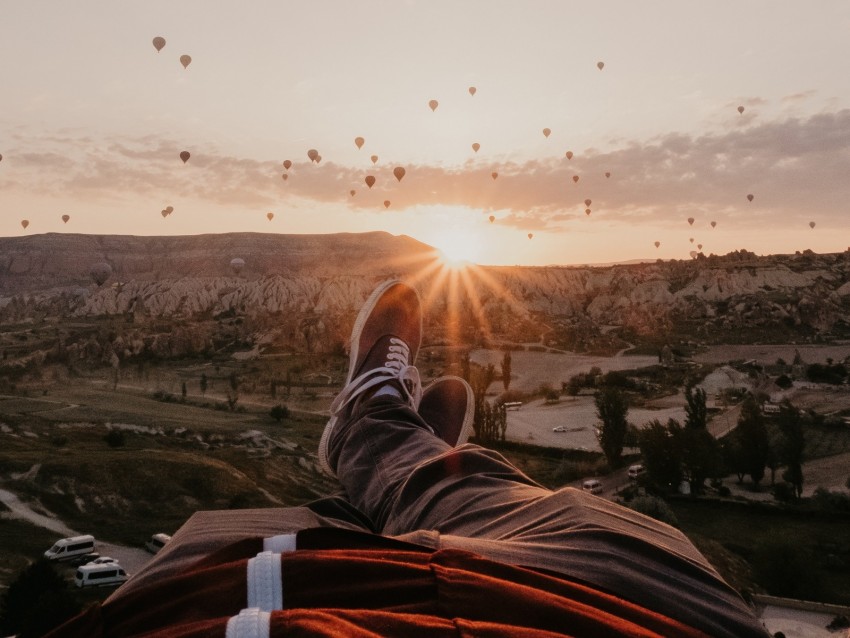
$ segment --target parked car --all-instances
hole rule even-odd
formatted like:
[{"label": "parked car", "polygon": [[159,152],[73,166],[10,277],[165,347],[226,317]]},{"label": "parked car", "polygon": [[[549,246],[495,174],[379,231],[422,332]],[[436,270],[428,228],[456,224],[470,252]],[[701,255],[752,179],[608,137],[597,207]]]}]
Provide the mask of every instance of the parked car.
[{"label": "parked car", "polygon": [[557,426],[552,429],[553,432],[558,433],[565,433],[568,431],[567,430],[566,426]]},{"label": "parked car", "polygon": [[146,549],[150,552],[154,554],[158,553],[171,539],[170,535],[162,533],[158,533],[153,535],[145,544]]},{"label": "parked car", "polygon": [[117,559],[110,557],[106,556],[104,557],[98,557],[91,561],[90,560],[91,564],[99,564],[118,563]]},{"label": "parked car", "polygon": [[592,494],[597,494],[601,492],[603,488],[602,484],[599,480],[595,479],[590,479],[583,482],[582,487],[583,490],[591,493]]},{"label": "parked car", "polygon": [[90,586],[111,586],[118,585],[126,581],[129,577],[117,562],[103,564],[90,564],[84,565],[78,568],[75,574],[75,585],[80,588]]},{"label": "parked car", "polygon": [[645,473],[645,467],[641,464],[631,465],[628,469],[628,478],[631,480],[636,480],[640,476]]},{"label": "parked car", "polygon": [[91,535],[83,535],[79,536],[71,537],[61,539],[54,544],[51,548],[44,552],[44,557],[49,560],[54,561],[63,561],[70,560],[77,557],[92,553],[95,545],[95,538]]}]

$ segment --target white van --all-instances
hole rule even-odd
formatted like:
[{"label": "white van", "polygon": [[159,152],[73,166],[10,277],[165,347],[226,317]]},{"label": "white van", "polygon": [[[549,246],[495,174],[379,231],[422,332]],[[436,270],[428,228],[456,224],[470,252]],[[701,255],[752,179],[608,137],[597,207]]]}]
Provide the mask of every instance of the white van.
[{"label": "white van", "polygon": [[76,586],[80,588],[90,586],[111,586],[118,585],[126,581],[129,578],[125,571],[117,562],[102,564],[95,564],[89,563],[78,568],[76,572],[74,581]]},{"label": "white van", "polygon": [[597,494],[601,492],[603,488],[602,483],[598,480],[594,479],[590,479],[583,482],[582,487],[583,490],[591,493],[592,494]]},{"label": "white van", "polygon": [[158,553],[171,539],[170,535],[162,533],[153,534],[150,540],[146,541],[145,546],[148,551],[154,554]]},{"label": "white van", "polygon": [[95,540],[92,535],[82,535],[79,536],[60,539],[51,548],[44,552],[44,557],[49,560],[54,561],[63,561],[94,552]]},{"label": "white van", "polygon": [[631,480],[636,480],[640,476],[645,473],[645,467],[641,464],[631,465],[628,469],[628,478]]}]

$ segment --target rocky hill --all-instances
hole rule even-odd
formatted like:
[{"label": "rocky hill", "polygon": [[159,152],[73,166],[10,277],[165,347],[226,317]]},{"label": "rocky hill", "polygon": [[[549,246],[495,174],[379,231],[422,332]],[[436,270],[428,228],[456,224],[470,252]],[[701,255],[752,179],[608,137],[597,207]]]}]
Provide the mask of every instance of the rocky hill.
[{"label": "rocky hill", "polygon": [[[477,267],[464,274],[460,297],[453,298],[433,249],[410,238],[382,233],[322,235],[278,235],[241,233],[179,237],[86,236],[53,234],[0,239],[0,323],[10,324],[52,318],[62,324],[104,316],[122,319],[112,348],[119,357],[152,350],[159,356],[180,356],[216,348],[229,339],[259,349],[273,345],[311,350],[337,349],[345,340],[357,309],[377,281],[396,275],[414,282],[425,298],[430,340],[459,340],[466,344],[519,341],[577,350],[611,350],[626,342],[660,344],[675,338],[714,342],[804,341],[850,338],[850,253],[818,255],[810,252],[761,258],[745,251],[688,260],[599,267]],[[108,262],[112,273],[100,287],[89,277],[92,264]],[[230,266],[235,257],[245,263]],[[229,337],[220,335],[226,325]]]}]

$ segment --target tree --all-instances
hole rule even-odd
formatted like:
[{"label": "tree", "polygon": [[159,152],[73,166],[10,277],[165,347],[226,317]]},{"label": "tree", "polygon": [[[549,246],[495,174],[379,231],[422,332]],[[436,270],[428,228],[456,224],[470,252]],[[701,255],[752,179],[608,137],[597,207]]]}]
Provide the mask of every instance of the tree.
[{"label": "tree", "polygon": [[691,494],[695,495],[701,493],[706,479],[717,476],[720,464],[720,448],[715,438],[705,429],[686,427],[679,431],[676,435],[678,446],[681,451],[682,469],[683,474],[690,484]]},{"label": "tree", "polygon": [[639,431],[638,438],[642,458],[650,481],[660,488],[673,490],[677,488],[682,479],[681,460],[681,453],[675,433],[682,428],[675,420],[671,419],[666,426],[656,419]]},{"label": "tree", "polygon": [[[473,391],[474,401],[474,408],[473,427],[477,440],[481,443],[497,440],[504,437],[504,430],[485,397],[487,390],[495,378],[495,368],[493,364],[489,364],[486,368],[477,367],[469,369],[469,382]],[[501,406],[501,410],[503,413],[505,407]]]},{"label": "tree", "polygon": [[511,381],[511,374],[512,370],[511,366],[512,362],[510,351],[506,351],[503,356],[501,364],[501,373],[503,386],[505,391],[508,391]]},{"label": "tree", "polygon": [[202,394],[204,397],[208,387],[208,381],[207,377],[205,373],[202,373],[200,379],[200,390]]},{"label": "tree", "polygon": [[757,400],[750,394],[742,404],[737,429],[742,455],[743,464],[757,489],[764,476],[764,470],[768,460],[769,448],[769,442],[767,430]]},{"label": "tree", "polygon": [[685,392],[686,403],[685,410],[685,428],[705,430],[707,425],[706,393],[704,389],[687,386]]},{"label": "tree", "polygon": [[78,613],[80,609],[80,605],[69,590],[64,580],[48,561],[41,559],[25,568],[9,586],[0,603],[0,634],[5,635],[17,634],[21,638],[34,638],[45,634]]},{"label": "tree", "polygon": [[597,438],[609,464],[613,468],[619,465],[628,426],[627,418],[628,404],[626,397],[621,391],[613,387],[604,387],[595,394],[596,413],[601,422],[597,432]]},{"label": "tree", "polygon": [[181,396],[183,401],[185,402],[187,395],[187,386],[185,381],[183,381],[181,385]]},{"label": "tree", "polygon": [[802,417],[797,409],[786,399],[780,405],[780,410],[777,421],[782,437],[781,457],[787,468],[782,478],[792,484],[797,498],[801,498],[803,485],[802,463],[804,458],[805,440]]},{"label": "tree", "polygon": [[290,413],[288,406],[277,404],[271,408],[269,413],[272,418],[279,423],[281,420],[289,417]]}]

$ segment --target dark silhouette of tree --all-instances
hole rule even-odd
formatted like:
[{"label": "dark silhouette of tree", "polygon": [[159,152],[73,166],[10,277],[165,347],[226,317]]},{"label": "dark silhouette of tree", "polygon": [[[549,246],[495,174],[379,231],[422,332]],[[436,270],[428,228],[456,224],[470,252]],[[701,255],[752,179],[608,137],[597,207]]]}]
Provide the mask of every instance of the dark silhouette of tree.
[{"label": "dark silhouette of tree", "polygon": [[621,391],[613,387],[604,387],[595,394],[596,413],[601,422],[597,432],[597,438],[611,468],[619,466],[628,426],[627,418],[628,404],[626,397]]},{"label": "dark silhouette of tree", "polygon": [[208,387],[208,381],[207,377],[205,373],[202,373],[200,379],[200,390],[202,394],[204,397]]},{"label": "dark silhouette of tree", "polygon": [[705,430],[707,425],[706,393],[704,389],[687,386],[685,392],[686,403],[685,410],[685,428]]},{"label": "dark silhouette of tree", "polygon": [[675,490],[682,481],[682,469],[681,452],[675,434],[680,427],[678,423],[671,419],[666,427],[656,419],[639,431],[638,440],[643,460],[649,479],[653,484],[662,489]]},{"label": "dark silhouette of tree", "polygon": [[80,605],[75,599],[64,580],[48,561],[41,559],[22,570],[9,586],[0,603],[0,634],[7,635],[17,634],[21,638],[35,638],[43,635],[75,615],[80,611]]},{"label": "dark silhouette of tree", "polygon": [[746,473],[750,476],[757,489],[764,476],[764,471],[768,460],[769,448],[768,434],[760,408],[759,404],[753,396],[749,395],[742,404],[736,432],[742,455],[741,460]]},{"label": "dark silhouette of tree", "polygon": [[187,385],[185,381],[183,381],[181,385],[181,396],[183,401],[185,402],[187,395]]},{"label": "dark silhouette of tree", "polygon": [[[495,377],[495,366],[490,364],[484,368],[478,367],[470,368],[469,381],[474,397],[474,408],[473,427],[476,438],[481,444],[503,438],[504,430],[486,399],[486,391],[492,383]],[[500,406],[500,411],[504,414],[504,407]]]},{"label": "dark silhouette of tree", "polygon": [[802,414],[786,399],[780,405],[780,411],[776,422],[782,435],[781,457],[787,468],[782,478],[792,485],[797,498],[801,498],[803,485],[803,477],[802,464],[804,459],[805,439]]},{"label": "dark silhouette of tree", "polygon": [[290,413],[288,406],[277,404],[271,408],[269,413],[272,418],[279,423],[281,420],[289,417]]},{"label": "dark silhouette of tree", "polygon": [[506,351],[503,356],[501,364],[501,373],[503,386],[505,391],[508,391],[511,382],[512,362],[510,351]]}]

